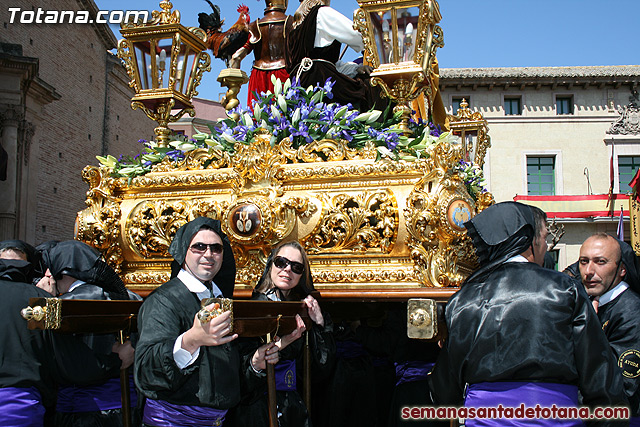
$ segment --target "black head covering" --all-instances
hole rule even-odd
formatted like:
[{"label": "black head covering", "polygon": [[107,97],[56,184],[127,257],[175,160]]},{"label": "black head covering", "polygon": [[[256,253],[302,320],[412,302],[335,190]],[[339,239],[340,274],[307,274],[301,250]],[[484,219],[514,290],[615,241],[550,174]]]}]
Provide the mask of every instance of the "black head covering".
[{"label": "black head covering", "polygon": [[631,289],[633,289],[636,293],[640,293],[640,278],[639,274],[640,270],[637,256],[631,246],[625,242],[616,238],[621,250],[621,260],[626,268],[626,273],[623,280],[628,283]]},{"label": "black head covering", "polygon": [[125,285],[115,271],[107,264],[103,261],[100,253],[86,243],[74,240],[60,242],[43,253],[43,260],[54,278],[59,279],[64,274],[72,277],[103,288],[109,295],[110,299],[119,299],[128,300],[129,298]]},{"label": "black head covering", "polygon": [[198,217],[179,228],[169,247],[169,252],[173,257],[171,277],[176,277],[181,268],[184,263],[188,249],[194,236],[203,228],[209,228],[221,237],[223,248],[223,256],[222,265],[218,273],[212,280],[220,290],[225,298],[232,298],[235,284],[236,268],[235,260],[229,239],[222,231],[220,221],[206,217]]},{"label": "black head covering", "polygon": [[476,250],[481,267],[473,273],[466,281],[478,280],[492,271],[508,259],[525,251],[533,242],[535,226],[535,218],[529,206],[516,202],[502,202],[489,207],[464,224]]},{"label": "black head covering", "polygon": [[31,245],[21,240],[5,240],[0,242],[0,251],[7,248],[20,250],[25,253],[27,257],[27,261],[33,264],[36,260],[36,249]]},{"label": "black head covering", "polygon": [[[316,290],[313,285],[313,281],[309,266],[307,265],[298,285],[291,290],[287,299],[292,301],[301,300]],[[283,244],[272,250],[267,259],[265,268],[262,275],[254,289],[260,289],[263,283],[270,274],[270,271],[275,257],[280,251],[279,249],[287,245],[288,244]]]},{"label": "black head covering", "polygon": [[22,260],[4,259],[0,259],[0,280],[8,281],[12,282],[31,283],[33,278],[33,267],[30,262]]},{"label": "black head covering", "polygon": [[42,243],[35,247],[36,253],[36,260],[34,263],[34,268],[36,277],[43,277],[47,269],[48,268],[43,259],[43,254],[58,244],[61,241],[55,240],[50,240]]}]

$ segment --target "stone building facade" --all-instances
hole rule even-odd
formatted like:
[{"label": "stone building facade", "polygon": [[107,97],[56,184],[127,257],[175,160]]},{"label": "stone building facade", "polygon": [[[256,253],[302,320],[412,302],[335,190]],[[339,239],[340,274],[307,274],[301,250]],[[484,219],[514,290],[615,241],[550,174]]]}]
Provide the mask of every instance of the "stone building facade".
[{"label": "stone building facade", "polygon": [[[154,124],[140,111],[131,111],[130,100],[133,92],[128,85],[128,77],[118,58],[108,51],[116,47],[117,38],[106,24],[52,23],[19,23],[15,15],[13,23],[6,7],[0,14],[0,125],[2,147],[7,154],[6,179],[0,181],[0,239],[19,238],[35,244],[52,239],[68,239],[73,237],[74,223],[77,211],[82,210],[88,186],[81,180],[82,169],[89,164],[97,164],[96,155],[140,153],[139,139],[152,137]],[[41,0],[30,1],[16,0],[9,5],[22,11],[55,10],[89,11],[93,18],[98,8],[92,0],[62,0],[54,4]]]},{"label": "stone building facade", "polygon": [[[467,101],[471,110],[482,112],[488,123],[491,142],[484,168],[488,188],[498,201],[515,200],[539,206],[565,227],[565,234],[557,247],[558,267],[562,268],[577,260],[580,245],[592,232],[603,231],[615,234],[622,205],[628,240],[628,184],[640,162],[640,135],[637,112],[640,65],[626,66],[441,69],[440,88],[449,113],[455,113],[463,98]],[[613,176],[613,202],[607,204]]]}]

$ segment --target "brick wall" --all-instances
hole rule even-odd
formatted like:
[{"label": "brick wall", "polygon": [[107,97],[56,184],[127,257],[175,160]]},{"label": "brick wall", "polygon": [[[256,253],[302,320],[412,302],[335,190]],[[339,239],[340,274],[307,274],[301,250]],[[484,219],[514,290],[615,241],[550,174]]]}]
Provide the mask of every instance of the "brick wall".
[{"label": "brick wall", "polygon": [[[107,153],[115,155],[139,153],[138,138],[148,138],[153,134],[154,123],[141,112],[131,110],[130,101],[133,91],[127,86],[128,78],[118,59],[107,51],[115,47],[116,39],[106,25],[78,24],[10,24],[7,8],[0,11],[0,41],[23,45],[23,56],[39,58],[39,77],[52,86],[61,98],[44,107],[41,122],[36,124],[38,132],[32,144],[37,146],[38,155],[32,166],[38,168],[38,181],[35,223],[35,243],[53,239],[72,239],[76,213],[85,208],[85,194],[88,188],[81,178],[82,169],[88,164],[98,164],[95,156]],[[10,5],[24,10],[85,10],[96,7],[92,0],[61,0],[54,3],[41,0],[28,1],[14,0]]]}]

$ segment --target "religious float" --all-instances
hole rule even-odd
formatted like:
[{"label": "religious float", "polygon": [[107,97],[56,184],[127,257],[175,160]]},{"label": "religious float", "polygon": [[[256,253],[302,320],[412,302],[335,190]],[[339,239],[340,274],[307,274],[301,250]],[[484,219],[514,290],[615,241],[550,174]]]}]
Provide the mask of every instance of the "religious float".
[{"label": "religious float", "polygon": [[[409,324],[418,330],[435,317],[435,302],[444,303],[476,266],[476,256],[462,224],[494,202],[492,195],[481,188],[481,168],[490,143],[484,118],[463,105],[456,116],[448,116],[450,132],[445,132],[428,122],[438,98],[436,48],[444,46],[438,3],[434,0],[359,1],[361,8],[354,13],[354,27],[361,32],[365,46],[364,59],[373,69],[371,80],[396,104],[394,110],[361,112],[330,102],[331,85],[300,89],[293,83],[276,81],[274,91],[262,96],[253,110],[236,108],[208,134],[196,134],[193,140],[172,139],[167,124],[186,113],[195,114],[190,100],[210,62],[205,43],[207,35],[200,28],[185,28],[168,0],[161,2],[152,22],[124,25],[119,50],[136,92],[131,104],[159,123],[156,141],[147,142],[145,152],[137,159],[100,158],[102,166],[86,166],[82,176],[89,186],[85,209],[77,214],[76,238],[100,249],[108,263],[118,271],[129,288],[144,295],[169,279],[171,258],[167,249],[178,227],[199,215],[219,219],[233,246],[238,268],[236,297],[247,298],[263,270],[270,248],[282,241],[298,240],[309,253],[315,285],[323,302],[393,301],[404,302],[414,298],[430,298],[431,305],[410,304]],[[230,88],[228,95],[232,97],[247,77],[238,69],[223,70],[220,80]],[[422,103],[424,121],[411,118],[411,102],[417,99]],[[413,336],[434,337],[437,330],[415,332]]]}]

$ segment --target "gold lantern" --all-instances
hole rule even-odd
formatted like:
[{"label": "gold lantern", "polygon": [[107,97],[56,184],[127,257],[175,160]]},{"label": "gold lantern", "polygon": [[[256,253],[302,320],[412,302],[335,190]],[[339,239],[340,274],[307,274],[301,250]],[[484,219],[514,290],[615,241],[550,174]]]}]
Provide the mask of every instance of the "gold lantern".
[{"label": "gold lantern", "polygon": [[[131,105],[133,109],[141,108],[150,119],[157,121],[159,126],[154,129],[159,147],[167,147],[170,131],[167,123],[176,121],[186,113],[193,117],[195,112],[191,99],[199,93],[195,90],[200,82],[204,71],[210,71],[210,57],[206,52],[206,34],[202,29],[194,27],[186,27],[180,24],[180,11],[171,11],[173,6],[170,1],[162,0],[160,4],[161,11],[153,11],[151,21],[146,23],[126,23],[121,25],[121,33],[124,39],[119,42],[118,55],[124,62],[128,74],[131,79],[129,84],[136,91]],[[172,115],[172,109],[178,111]]]},{"label": "gold lantern", "polygon": [[362,34],[365,47],[364,58],[367,64],[373,67],[371,78],[372,85],[380,85],[386,96],[397,103],[394,112],[402,111],[401,127],[408,136],[411,132],[408,127],[411,110],[410,102],[425,91],[431,107],[437,89],[433,85],[432,73],[435,65],[435,49],[444,46],[442,29],[436,24],[442,19],[437,0],[358,0],[360,7],[354,14],[354,27]]},{"label": "gold lantern", "polygon": [[463,160],[477,165],[481,168],[483,167],[486,153],[491,144],[488,132],[488,124],[486,120],[480,112],[474,112],[470,110],[467,101],[463,99],[455,116],[449,116],[449,123],[451,132],[455,135],[460,136],[464,150]]}]

